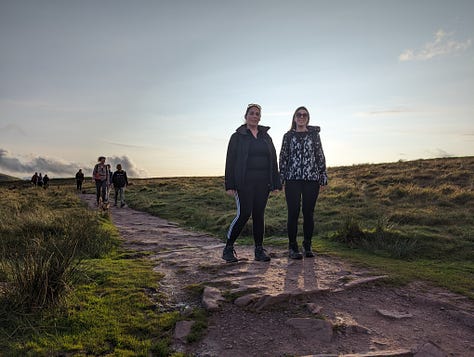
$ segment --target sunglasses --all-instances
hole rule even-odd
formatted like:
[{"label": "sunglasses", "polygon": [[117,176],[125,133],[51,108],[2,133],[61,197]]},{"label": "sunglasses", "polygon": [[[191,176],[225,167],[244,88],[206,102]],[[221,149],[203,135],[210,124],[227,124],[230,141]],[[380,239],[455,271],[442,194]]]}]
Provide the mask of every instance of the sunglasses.
[{"label": "sunglasses", "polygon": [[295,114],[296,118],[308,118],[308,113],[297,113]]}]

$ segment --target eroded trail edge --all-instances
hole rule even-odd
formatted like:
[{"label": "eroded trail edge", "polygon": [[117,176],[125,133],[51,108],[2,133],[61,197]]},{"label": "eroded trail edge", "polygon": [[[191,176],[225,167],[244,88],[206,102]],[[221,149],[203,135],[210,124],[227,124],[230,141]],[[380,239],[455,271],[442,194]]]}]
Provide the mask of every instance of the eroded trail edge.
[{"label": "eroded trail edge", "polygon": [[[207,309],[210,314],[208,327],[204,337],[199,342],[187,343],[186,336],[193,322],[185,321],[178,323],[175,333],[175,349],[192,355],[204,357],[247,356],[338,356],[343,355],[374,356],[474,356],[474,304],[469,299],[419,282],[403,287],[392,287],[378,283],[386,277],[352,265],[333,257],[318,255],[315,259],[289,260],[286,250],[272,247],[268,249],[273,259],[268,263],[253,261],[253,247],[236,245],[236,249],[241,261],[227,265],[221,258],[223,245],[216,237],[186,230],[166,220],[128,208],[111,207],[110,214],[124,241],[123,246],[130,251],[152,253],[147,255],[155,264],[155,270],[165,275],[160,288],[168,297],[163,309],[179,309],[185,315],[187,310],[198,305]],[[204,290],[198,301],[190,292],[193,286]],[[82,195],[91,208],[95,208],[95,196]]]}]

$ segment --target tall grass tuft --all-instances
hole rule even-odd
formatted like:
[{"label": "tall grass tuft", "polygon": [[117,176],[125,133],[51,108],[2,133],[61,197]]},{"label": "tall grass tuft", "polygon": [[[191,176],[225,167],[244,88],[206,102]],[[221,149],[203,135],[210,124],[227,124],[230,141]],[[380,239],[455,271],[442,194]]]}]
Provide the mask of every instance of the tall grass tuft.
[{"label": "tall grass tuft", "polygon": [[360,248],[375,254],[386,255],[395,258],[409,258],[414,256],[419,250],[417,239],[410,237],[395,229],[393,223],[391,223],[387,217],[380,217],[377,221],[375,227],[362,228],[361,224],[355,217],[349,217],[344,220],[341,228],[336,232],[330,236],[334,239],[347,245],[352,248]]},{"label": "tall grass tuft", "polygon": [[[3,301],[14,311],[32,312],[47,307],[52,307],[59,303],[75,280],[78,274],[78,266],[82,259],[101,256],[110,250],[114,244],[112,237],[100,227],[97,221],[97,216],[82,207],[74,207],[70,209],[56,209],[59,203],[56,195],[52,201],[53,193],[36,192],[31,191],[29,196],[20,197],[22,193],[9,192],[10,199],[15,198],[14,203],[9,203],[11,211],[7,213],[5,209],[0,212],[0,235],[1,239],[0,252],[0,277],[3,281]],[[60,200],[78,200],[73,196],[64,195]],[[38,210],[39,202],[43,204]]]}]

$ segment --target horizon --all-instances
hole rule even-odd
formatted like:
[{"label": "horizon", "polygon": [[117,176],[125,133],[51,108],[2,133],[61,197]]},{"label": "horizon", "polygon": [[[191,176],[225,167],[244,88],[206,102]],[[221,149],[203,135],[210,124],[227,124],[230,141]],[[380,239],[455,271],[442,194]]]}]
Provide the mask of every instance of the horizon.
[{"label": "horizon", "polygon": [[[423,158],[416,159],[410,160],[401,160],[390,162],[365,163],[361,163],[345,165],[332,166],[328,166],[327,169],[335,169],[347,167],[367,166],[376,165],[389,165],[407,163],[419,161],[447,160],[466,159],[474,157],[474,155],[469,155],[467,156],[455,156],[445,157]],[[188,175],[166,176],[142,177],[135,177],[127,175],[129,179],[142,180],[164,179],[185,178],[204,178],[208,177],[212,178],[217,177],[224,177],[224,174],[218,175]],[[51,180],[66,180],[75,179],[75,176],[50,177],[46,171]],[[13,177],[14,179],[18,179],[24,181],[29,181],[34,173],[33,171],[30,177],[26,176],[20,177]],[[86,181],[93,178],[85,176]],[[5,175],[10,176],[10,175],[0,172],[0,175]]]},{"label": "horizon", "polygon": [[308,108],[311,116],[310,125],[321,126],[321,139],[328,167],[448,157],[472,156],[474,152],[474,38],[474,1],[462,0],[450,3],[440,0],[386,1],[368,0],[361,2],[344,1],[270,0],[219,2],[213,0],[164,2],[115,0],[70,2],[5,0],[0,3],[0,162],[0,172],[13,176],[26,176],[32,171],[51,173],[51,177],[73,175],[81,167],[87,177],[101,154],[112,163],[121,163],[133,177],[160,177],[221,176],[224,172],[226,150],[230,136],[244,121],[243,116],[248,102],[262,105],[261,125],[268,126],[278,155],[284,133],[288,130],[294,110],[302,104]]}]

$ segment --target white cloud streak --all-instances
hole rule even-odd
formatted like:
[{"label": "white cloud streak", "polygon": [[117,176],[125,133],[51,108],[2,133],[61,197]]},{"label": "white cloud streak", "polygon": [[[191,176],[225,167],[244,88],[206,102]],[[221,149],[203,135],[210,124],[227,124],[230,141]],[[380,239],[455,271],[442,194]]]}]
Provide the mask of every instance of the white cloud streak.
[{"label": "white cloud streak", "polygon": [[356,118],[357,117],[376,117],[387,116],[400,115],[407,114],[415,112],[416,111],[408,108],[388,108],[386,109],[382,109],[355,113]]},{"label": "white cloud streak", "polygon": [[426,43],[421,49],[407,49],[399,55],[399,61],[422,61],[429,60],[435,57],[439,56],[452,54],[464,51],[470,47],[473,41],[470,38],[463,42],[459,42],[452,38],[454,33],[448,33],[441,29],[434,34],[434,41]]}]

